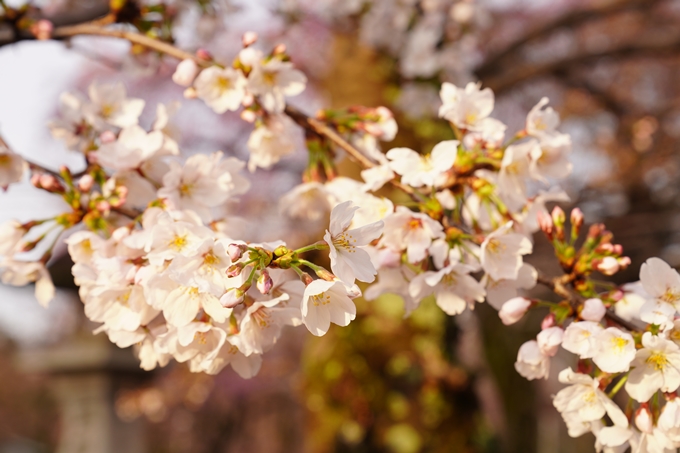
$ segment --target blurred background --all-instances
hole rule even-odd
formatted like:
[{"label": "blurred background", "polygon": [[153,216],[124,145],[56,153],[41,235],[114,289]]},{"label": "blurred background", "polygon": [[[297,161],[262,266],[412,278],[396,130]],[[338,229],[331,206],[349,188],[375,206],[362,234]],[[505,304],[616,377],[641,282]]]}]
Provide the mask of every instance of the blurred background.
[{"label": "blurred background", "polygon": [[[391,453],[448,452],[558,453],[593,451],[591,434],[571,440],[550,399],[560,388],[556,374],[573,362],[557,355],[548,381],[526,382],[512,367],[520,344],[537,334],[541,313],[507,329],[487,304],[453,319],[427,301],[406,320],[400,298],[388,295],[369,303],[358,299],[358,320],[319,339],[300,329],[290,329],[265,359],[260,375],[246,382],[229,370],[215,377],[193,374],[177,363],[151,373],[141,373],[132,354],[91,333],[95,326],[86,323],[70,275],[70,264],[63,253],[50,264],[60,294],[47,311],[38,306],[30,288],[0,288],[0,453],[67,452],[195,453],[282,452],[380,452]],[[308,90],[290,102],[310,114],[323,107],[386,105],[395,112],[401,131],[385,149],[402,145],[421,151],[452,135],[447,125],[436,117],[439,85],[445,80],[459,85],[478,80],[496,92],[495,116],[515,131],[523,128],[527,111],[546,95],[562,117],[561,130],[572,135],[574,171],[565,188],[590,223],[604,221],[633,263],[618,279],[636,281],[640,263],[654,255],[680,266],[680,154],[680,87],[676,81],[680,62],[680,0],[171,0],[164,3],[130,2],[134,27],[174,42],[185,50],[208,49],[218,60],[231,61],[240,48],[241,34],[257,30],[263,50],[283,41],[297,64],[310,78]],[[112,39],[81,37],[68,42],[8,42],[0,16],[0,133],[15,151],[50,168],[83,166],[82,157],[66,151],[49,133],[47,122],[58,115],[58,95],[63,91],[84,91],[91,81],[124,81],[130,95],[147,100],[143,121],[150,125],[158,102],[184,101],[171,123],[184,154],[221,150],[244,159],[251,126],[234,115],[216,115],[201,102],[182,100],[182,89],[169,80],[177,63]],[[301,143],[299,152],[269,172],[258,170],[253,189],[236,205],[227,207],[235,236],[254,241],[284,237],[293,246],[317,237],[327,220],[301,225],[278,214],[277,197],[298,183],[307,158]],[[59,201],[23,182],[0,194],[0,222],[13,217],[23,221],[63,211]],[[57,24],[77,23],[107,14],[106,0],[40,0],[36,5]],[[536,235],[532,263],[548,276],[559,273],[546,240]],[[359,169],[346,162],[344,171],[357,178]],[[24,0],[11,0],[6,4],[19,7]]]}]

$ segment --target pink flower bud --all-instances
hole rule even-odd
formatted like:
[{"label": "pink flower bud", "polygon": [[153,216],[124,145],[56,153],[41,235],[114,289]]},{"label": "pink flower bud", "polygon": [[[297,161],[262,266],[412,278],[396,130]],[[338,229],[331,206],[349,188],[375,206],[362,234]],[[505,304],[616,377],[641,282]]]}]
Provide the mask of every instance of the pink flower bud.
[{"label": "pink flower bud", "polygon": [[255,100],[253,94],[249,93],[246,93],[243,98],[242,103],[242,105],[246,108],[252,106]]},{"label": "pink flower bud", "polygon": [[587,321],[599,322],[604,316],[606,312],[606,308],[601,300],[597,298],[587,299],[584,303],[583,308],[580,314],[581,318]]},{"label": "pink flower bud", "polygon": [[227,253],[232,261],[236,261],[242,257],[245,247],[245,246],[238,244],[233,243],[228,245],[227,249]]},{"label": "pink flower bud", "polygon": [[280,55],[285,54],[285,53],[287,49],[285,44],[281,43],[277,45],[273,48],[272,55]]},{"label": "pink flower bud", "polygon": [[320,269],[316,271],[315,271],[317,276],[322,279],[328,281],[335,281],[338,279],[332,273],[324,269]]},{"label": "pink flower bud", "polygon": [[635,413],[634,420],[637,427],[641,432],[651,434],[653,431],[654,425],[652,415],[648,403],[642,403],[639,408]]},{"label": "pink flower bud", "polygon": [[566,220],[566,216],[564,212],[559,206],[555,206],[551,214],[552,219],[554,224],[559,226],[564,224],[565,220]]},{"label": "pink flower bud", "polygon": [[116,135],[111,131],[105,131],[101,133],[99,137],[102,144],[112,143],[112,142],[116,141]]},{"label": "pink flower bud", "polygon": [[198,65],[196,63],[193,59],[185,59],[179,63],[172,77],[173,82],[181,86],[186,87],[191,86],[199,71]]},{"label": "pink flower bud", "polygon": [[221,305],[226,308],[233,308],[243,302],[245,293],[238,288],[231,288],[226,293],[221,296],[220,301]]},{"label": "pink flower bud", "polygon": [[617,244],[613,245],[613,252],[618,255],[621,255],[623,252],[623,248],[621,244]]},{"label": "pink flower bud", "polygon": [[54,27],[51,21],[44,19],[42,19],[31,25],[30,30],[38,40],[47,40],[51,39]]},{"label": "pink flower bud", "polygon": [[605,275],[612,275],[619,271],[620,265],[617,259],[610,256],[608,256],[603,258],[600,262],[596,264],[595,269]]},{"label": "pink flower bud", "polygon": [[232,278],[240,275],[244,267],[243,263],[236,263],[232,265],[227,269],[226,274],[228,277],[232,277]]},{"label": "pink flower bud", "polygon": [[39,183],[41,188],[48,191],[57,193],[59,192],[63,192],[63,188],[55,176],[48,174],[42,174],[39,178]]},{"label": "pink flower bud", "polygon": [[584,220],[584,216],[582,211],[578,208],[574,208],[571,212],[570,219],[572,226],[573,227],[579,227],[583,224]]},{"label": "pink flower bud", "polygon": [[33,186],[37,188],[42,188],[40,184],[40,180],[41,174],[37,173],[33,173],[31,176],[30,181]]},{"label": "pink flower bud", "polygon": [[257,119],[257,115],[254,111],[250,110],[243,110],[240,115],[242,120],[243,120],[249,123],[254,123]]},{"label": "pink flower bud", "polygon": [[96,209],[101,212],[107,213],[110,211],[111,207],[111,205],[106,201],[102,201],[104,200],[100,201],[96,204]]},{"label": "pink flower bud", "polygon": [[631,260],[629,257],[625,256],[618,259],[618,262],[621,270],[625,269],[631,264]]},{"label": "pink flower bud", "polygon": [[375,109],[377,114],[378,114],[381,119],[388,119],[393,118],[393,114],[389,108],[382,106],[380,106]]},{"label": "pink flower bud", "polygon": [[188,87],[183,93],[183,97],[186,99],[196,99],[198,96],[196,90],[192,87]]},{"label": "pink flower bud", "polygon": [[94,179],[91,175],[87,174],[83,176],[82,176],[78,182],[78,189],[84,192],[87,192],[91,190],[94,184]]},{"label": "pink flower bud", "polygon": [[258,39],[258,35],[257,33],[252,31],[247,31],[249,32],[244,33],[242,37],[242,43],[244,48],[249,46],[255,43]]},{"label": "pink flower bud", "polygon": [[564,331],[562,328],[555,326],[542,330],[537,336],[537,342],[540,349],[543,354],[549,356],[554,356],[562,342]]},{"label": "pink flower bud", "polygon": [[522,297],[515,297],[505,302],[499,312],[499,316],[504,325],[510,325],[519,321],[524,315],[531,305],[531,301]]},{"label": "pink flower bud", "polygon": [[196,51],[196,56],[201,59],[206,60],[212,60],[212,56],[208,50],[200,48]]},{"label": "pink flower bud", "polygon": [[556,321],[555,316],[553,313],[549,313],[543,320],[541,324],[541,329],[544,330],[554,326]]},{"label": "pink flower bud", "polygon": [[256,283],[257,289],[263,294],[268,294],[271,290],[273,286],[273,281],[266,269],[263,269]]},{"label": "pink flower bud", "polygon": [[367,122],[363,124],[363,129],[368,133],[376,137],[381,137],[383,134],[383,130],[378,124],[369,122]]},{"label": "pink flower bud", "polygon": [[544,232],[549,239],[551,239],[553,234],[554,227],[553,222],[551,217],[545,213],[540,210],[537,214],[537,220],[539,228]]}]

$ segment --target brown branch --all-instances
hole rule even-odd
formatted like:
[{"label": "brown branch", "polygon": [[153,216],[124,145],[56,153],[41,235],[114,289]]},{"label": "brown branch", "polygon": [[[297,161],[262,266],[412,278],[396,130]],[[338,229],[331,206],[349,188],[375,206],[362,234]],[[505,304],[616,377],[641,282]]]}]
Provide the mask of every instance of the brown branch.
[{"label": "brown branch", "polygon": [[[349,143],[334,130],[325,123],[317,119],[308,116],[288,104],[284,112],[293,119],[297,124],[306,129],[310,129],[321,136],[325,137],[337,146],[345,151],[365,169],[374,168],[375,164],[356,148]],[[413,188],[394,179],[389,182],[407,194],[416,201],[421,201]]]},{"label": "brown branch", "polygon": [[585,64],[608,57],[615,57],[626,58],[640,56],[646,57],[651,56],[672,56],[680,53],[680,35],[677,34],[669,38],[627,43],[621,46],[595,52],[575,54],[562,59],[545,63],[523,67],[518,70],[484,80],[484,84],[492,89],[497,95],[524,82],[537,77],[564,72],[576,66]]},{"label": "brown branch", "polygon": [[[52,170],[46,168],[25,158],[23,155],[19,154],[24,161],[28,164],[29,168],[33,171],[38,171],[44,173],[49,174],[58,178],[61,178],[60,174]],[[4,147],[11,151],[12,149],[3,138],[4,137],[0,136],[0,147]]]},{"label": "brown branch", "polygon": [[[559,277],[550,278],[540,274],[537,277],[537,282],[551,289],[554,293],[568,301],[574,311],[586,300],[576,293],[570,288],[567,286],[574,280],[574,276],[570,274],[565,274]],[[607,310],[605,314],[605,318],[620,326],[625,328],[630,331],[635,331],[639,330],[633,323],[625,320],[609,310]]]},{"label": "brown branch", "polygon": [[516,54],[526,45],[532,42],[545,37],[563,28],[573,28],[588,22],[630,10],[646,8],[650,8],[661,0],[622,0],[573,11],[530,31],[501,51],[490,57],[475,71],[479,79],[483,79],[502,71],[502,64],[512,56]]}]

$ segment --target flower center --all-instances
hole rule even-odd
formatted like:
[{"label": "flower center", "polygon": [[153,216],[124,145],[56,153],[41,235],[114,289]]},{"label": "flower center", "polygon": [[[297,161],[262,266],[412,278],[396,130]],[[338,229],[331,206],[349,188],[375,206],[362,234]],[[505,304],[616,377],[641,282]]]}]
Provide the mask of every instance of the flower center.
[{"label": "flower center", "polygon": [[210,251],[204,255],[204,259],[203,261],[204,265],[212,267],[220,263],[220,259],[216,256]]},{"label": "flower center", "polygon": [[101,108],[101,116],[104,118],[108,118],[113,114],[115,110],[115,106],[111,104],[103,104]]},{"label": "flower center", "polygon": [[356,247],[352,244],[357,242],[352,235],[348,234],[347,232],[343,232],[343,233],[334,238],[333,239],[333,245],[337,248],[346,250],[350,253],[356,253]]},{"label": "flower center", "polygon": [[175,236],[173,240],[169,242],[168,246],[173,249],[177,251],[179,251],[183,249],[187,244],[188,243],[186,235],[182,236]]},{"label": "flower center", "polygon": [[488,241],[487,246],[486,248],[488,252],[493,254],[497,254],[503,251],[507,248],[505,244],[498,239],[497,238],[493,238]]},{"label": "flower center", "polygon": [[662,371],[668,366],[669,362],[665,354],[661,352],[655,352],[646,359],[646,363],[654,367],[655,371]]},{"label": "flower center", "polygon": [[311,296],[312,302],[314,306],[325,305],[329,304],[331,301],[331,299],[329,295],[325,295],[325,293],[319,293],[321,294]]},{"label": "flower center", "polygon": [[270,310],[265,307],[260,307],[251,315],[254,320],[259,327],[264,328],[268,327],[272,324],[271,319],[271,314]]},{"label": "flower center", "polygon": [[277,73],[275,72],[264,72],[263,75],[263,79],[266,85],[275,86],[277,82]]},{"label": "flower center", "polygon": [[181,196],[183,197],[187,197],[191,195],[191,192],[193,188],[193,185],[185,183],[184,183],[180,185],[179,190]]},{"label": "flower center", "polygon": [[194,341],[197,341],[198,343],[203,345],[207,344],[207,340],[206,336],[204,332],[196,332],[194,335]]},{"label": "flower center", "polygon": [[11,162],[11,156],[8,154],[0,154],[0,165],[4,166],[8,166]]},{"label": "flower center", "polygon": [[225,77],[218,77],[215,82],[215,85],[218,90],[222,93],[231,89],[232,85],[231,80]]},{"label": "flower center", "polygon": [[616,337],[611,340],[612,346],[615,352],[621,354],[626,346],[628,345],[629,341],[629,340],[620,337]]},{"label": "flower center", "polygon": [[407,227],[410,230],[414,230],[422,228],[422,221],[419,219],[413,218],[408,222]]},{"label": "flower center", "polygon": [[679,291],[675,288],[667,288],[666,292],[660,297],[661,300],[672,304],[679,301],[680,299],[680,291]]}]

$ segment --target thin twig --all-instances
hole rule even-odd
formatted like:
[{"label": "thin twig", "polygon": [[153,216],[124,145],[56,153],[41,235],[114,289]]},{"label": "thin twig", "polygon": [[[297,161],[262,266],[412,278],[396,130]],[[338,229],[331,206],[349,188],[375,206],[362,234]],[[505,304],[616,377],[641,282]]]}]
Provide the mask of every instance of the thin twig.
[{"label": "thin twig", "polygon": [[[31,170],[49,174],[56,177],[60,178],[61,177],[59,173],[48,169],[40,165],[25,158],[23,155],[19,154],[21,157],[28,165]],[[12,149],[3,138],[4,137],[0,136],[0,147],[4,147],[12,151]]]}]

